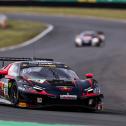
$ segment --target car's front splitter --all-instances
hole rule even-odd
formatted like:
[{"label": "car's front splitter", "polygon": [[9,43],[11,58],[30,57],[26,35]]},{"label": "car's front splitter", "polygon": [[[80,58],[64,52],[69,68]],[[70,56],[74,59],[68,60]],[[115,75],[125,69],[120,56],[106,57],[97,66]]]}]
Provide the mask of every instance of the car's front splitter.
[{"label": "car's front splitter", "polygon": [[76,99],[60,99],[60,97],[58,96],[54,97],[46,95],[36,94],[34,94],[26,92],[21,92],[20,95],[19,100],[20,98],[18,106],[21,107],[37,108],[40,107],[38,108],[42,107],[57,106],[61,107],[65,106],[63,107],[78,107],[91,108],[93,109],[100,104],[101,104],[101,96],[85,97],[86,98],[79,97]]}]

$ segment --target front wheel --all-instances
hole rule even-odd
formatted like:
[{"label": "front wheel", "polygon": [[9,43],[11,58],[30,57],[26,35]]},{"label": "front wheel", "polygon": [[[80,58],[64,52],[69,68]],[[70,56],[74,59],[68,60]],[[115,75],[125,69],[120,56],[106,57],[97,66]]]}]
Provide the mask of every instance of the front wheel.
[{"label": "front wheel", "polygon": [[83,45],[81,44],[75,43],[76,48],[77,47],[81,47]]},{"label": "front wheel", "polygon": [[98,111],[102,111],[103,109],[103,103],[99,103],[98,105],[97,103],[95,110]]},{"label": "front wheel", "polygon": [[102,99],[98,98],[97,98],[93,100],[91,106],[89,107],[92,107],[92,111],[97,112],[99,112],[103,110],[103,104]]},{"label": "front wheel", "polygon": [[15,107],[17,105],[19,101],[18,96],[18,91],[17,87],[16,82],[9,82],[9,99],[12,104],[14,104]]}]

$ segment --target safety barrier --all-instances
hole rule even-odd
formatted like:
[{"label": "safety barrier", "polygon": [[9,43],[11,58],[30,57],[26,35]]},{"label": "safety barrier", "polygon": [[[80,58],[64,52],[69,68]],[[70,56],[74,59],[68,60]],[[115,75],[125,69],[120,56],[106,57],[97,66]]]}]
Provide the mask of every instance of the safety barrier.
[{"label": "safety barrier", "polygon": [[0,1],[1,4],[1,1],[8,1],[9,2],[13,1],[18,2],[44,2],[42,3],[47,2],[57,2],[62,3],[60,2],[65,2],[70,3],[68,2],[79,3],[126,3],[126,0],[1,0]]},{"label": "safety barrier", "polygon": [[126,3],[126,0],[96,0],[97,3]]},{"label": "safety barrier", "polygon": [[0,0],[0,6],[6,5],[7,6],[32,6],[30,5],[35,6],[59,6],[57,7],[61,6],[80,7],[92,7],[107,8],[119,8],[124,9],[122,8],[126,9],[126,0]]},{"label": "safety barrier", "polygon": [[87,3],[126,3],[126,0],[32,0],[30,1],[35,1],[48,2],[74,2]]}]

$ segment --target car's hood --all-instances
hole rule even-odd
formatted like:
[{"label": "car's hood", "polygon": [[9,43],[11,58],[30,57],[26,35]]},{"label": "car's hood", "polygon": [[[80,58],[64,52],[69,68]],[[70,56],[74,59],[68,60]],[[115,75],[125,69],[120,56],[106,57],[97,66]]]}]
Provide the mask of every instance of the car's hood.
[{"label": "car's hood", "polygon": [[45,91],[49,93],[50,94],[58,95],[62,94],[63,95],[68,93],[74,95],[82,95],[84,89],[90,88],[88,87],[90,86],[88,82],[84,80],[73,80],[75,81],[69,80],[64,80],[66,79],[62,80],[52,79],[46,79],[34,78],[30,79],[29,77],[28,81],[29,80],[35,85],[40,86],[45,89]]}]

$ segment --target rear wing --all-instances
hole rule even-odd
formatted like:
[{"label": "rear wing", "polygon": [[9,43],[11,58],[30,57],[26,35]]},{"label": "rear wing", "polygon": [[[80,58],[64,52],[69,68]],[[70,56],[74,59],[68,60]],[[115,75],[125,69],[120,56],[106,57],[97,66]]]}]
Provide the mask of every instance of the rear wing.
[{"label": "rear wing", "polygon": [[0,61],[2,62],[2,68],[4,65],[5,61],[9,61],[7,62],[12,61],[55,61],[53,59],[43,58],[31,57],[33,58],[20,58],[16,57],[18,58],[14,57],[0,57]]}]

